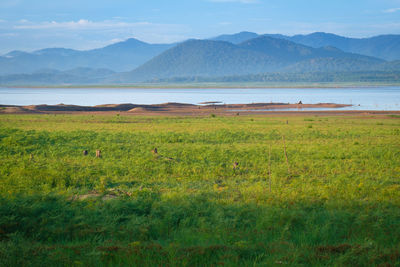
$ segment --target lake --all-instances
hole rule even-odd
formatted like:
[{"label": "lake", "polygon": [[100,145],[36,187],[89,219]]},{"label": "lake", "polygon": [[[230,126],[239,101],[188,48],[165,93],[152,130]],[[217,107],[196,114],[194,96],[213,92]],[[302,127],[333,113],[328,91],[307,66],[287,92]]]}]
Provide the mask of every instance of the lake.
[{"label": "lake", "polygon": [[249,88],[243,89],[233,89],[229,88],[215,89],[155,89],[123,88],[6,88],[4,87],[0,89],[0,104],[11,105],[30,105],[47,104],[51,105],[58,104],[91,105],[128,103],[141,104],[157,104],[169,102],[190,103],[195,104],[208,101],[219,101],[227,104],[269,102],[296,103],[301,101],[305,104],[327,103],[351,104],[355,106],[343,108],[347,110],[400,110],[400,87],[354,88],[281,88],[253,89]]}]

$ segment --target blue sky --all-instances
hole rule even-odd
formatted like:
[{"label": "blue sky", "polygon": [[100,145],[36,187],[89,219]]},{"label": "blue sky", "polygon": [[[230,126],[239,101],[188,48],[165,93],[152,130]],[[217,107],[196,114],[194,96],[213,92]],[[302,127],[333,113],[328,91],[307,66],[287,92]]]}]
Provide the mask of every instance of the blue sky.
[{"label": "blue sky", "polygon": [[195,0],[58,0],[0,0],[0,55],[15,49],[29,51],[47,47],[64,47],[78,49],[88,49],[100,47],[132,37],[151,43],[168,43],[193,38],[205,38],[227,33],[234,33],[242,31],[250,31],[260,33],[305,34],[317,31],[329,32],[351,37],[365,37],[383,34],[400,34],[400,0]]}]

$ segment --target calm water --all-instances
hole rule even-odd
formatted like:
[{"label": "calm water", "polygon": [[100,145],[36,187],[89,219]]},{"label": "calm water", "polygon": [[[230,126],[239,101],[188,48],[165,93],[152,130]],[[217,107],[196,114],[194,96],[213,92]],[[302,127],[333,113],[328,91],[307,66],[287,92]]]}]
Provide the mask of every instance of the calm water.
[{"label": "calm water", "polygon": [[352,104],[355,106],[344,109],[371,110],[400,110],[400,87],[384,87],[382,88],[352,88],[294,89],[290,88],[268,89],[124,89],[119,89],[75,88],[71,89],[61,88],[0,88],[0,104],[20,105],[55,104],[95,105],[104,104],[134,103],[135,104],[158,104],[168,102],[175,102],[196,104],[207,101],[218,101],[229,104],[240,103],[274,102],[295,103],[301,101],[304,103],[329,103]]}]

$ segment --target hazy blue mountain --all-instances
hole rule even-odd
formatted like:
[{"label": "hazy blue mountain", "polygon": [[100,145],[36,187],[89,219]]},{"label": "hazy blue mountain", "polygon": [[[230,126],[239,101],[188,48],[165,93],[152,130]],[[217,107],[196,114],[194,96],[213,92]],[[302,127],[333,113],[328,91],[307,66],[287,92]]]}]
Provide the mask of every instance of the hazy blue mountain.
[{"label": "hazy blue mountain", "polygon": [[240,82],[253,82],[294,83],[314,83],[357,82],[361,82],[365,83],[369,82],[373,83],[377,82],[392,83],[398,83],[400,79],[400,71],[361,71],[359,72],[297,72],[264,73],[257,74],[214,77],[206,77],[196,76],[173,78],[159,80],[158,82],[173,83],[214,82],[212,83],[219,82],[229,83]]},{"label": "hazy blue mountain", "polygon": [[156,56],[160,54],[169,48],[176,44],[149,44],[132,38],[125,41],[110,45],[100,49],[95,49],[87,52],[94,60],[98,58],[102,59],[101,64],[100,62],[95,66],[98,68],[107,68],[111,69],[115,71],[126,71],[131,70],[136,67],[142,64]]},{"label": "hazy blue mountain", "polygon": [[[290,37],[284,36],[282,34],[282,37],[291,41],[302,44],[312,47],[318,48],[319,47],[329,46],[333,46],[343,50],[344,51],[349,51],[349,45],[348,47],[349,41],[353,38],[348,38],[329,33],[317,32],[314,33],[306,35],[295,35]],[[279,36],[275,36],[275,38],[279,38]]]},{"label": "hazy blue mountain", "polygon": [[[273,35],[258,35],[247,31],[233,35],[225,35],[217,37],[212,40],[190,40],[177,44],[148,44],[135,39],[130,39],[98,49],[83,51],[61,48],[48,48],[29,53],[21,51],[13,51],[0,58],[0,84],[52,84],[121,83],[182,79],[190,79],[190,77],[201,77],[212,80],[213,77],[257,75],[261,73],[315,73],[372,72],[376,71],[391,72],[400,72],[400,61],[387,62],[380,58],[342,51],[348,49],[361,50],[367,47],[361,43],[358,47],[354,44],[362,39],[352,39],[331,34],[317,33],[306,35],[298,35],[291,37],[277,34]],[[381,52],[393,55],[398,46],[396,35],[369,38],[369,47],[382,46]],[[375,53],[379,50],[370,49]]]},{"label": "hazy blue mountain", "polygon": [[357,60],[361,63],[373,64],[382,63],[383,60],[372,57],[351,53],[347,53],[335,47],[329,46],[318,48],[314,48],[296,43],[286,40],[273,38],[268,36],[263,36],[246,41],[238,45],[241,47],[264,53],[276,58],[276,60],[288,62],[290,63],[297,62],[304,60],[321,58],[334,59],[349,59],[355,64]]},{"label": "hazy blue mountain", "polygon": [[350,38],[339,36],[334,34],[319,32],[318,32],[307,35],[299,35],[289,36],[273,34],[267,36],[289,40],[297,43],[316,48],[327,46],[332,46],[340,49],[346,52],[356,53],[379,58],[391,61],[394,60],[400,60],[400,35],[382,35],[369,38]]},{"label": "hazy blue mountain", "polygon": [[[300,35],[288,36],[280,34],[267,34],[263,35],[266,36],[278,39],[283,39],[314,48],[329,46],[335,47],[346,52],[348,52],[366,55],[383,59],[390,61],[395,60],[400,60],[400,35],[382,35],[369,38],[349,38],[329,33],[318,32],[306,35]],[[250,32],[241,32],[241,33],[226,35],[221,35],[212,39],[215,40],[227,41],[236,44],[258,37],[258,34]]]},{"label": "hazy blue mountain", "polygon": [[97,69],[85,68],[79,67],[81,68],[77,68],[68,70],[61,72],[60,73],[64,74],[77,76],[82,77],[101,78],[114,74],[115,72],[108,69]]},{"label": "hazy blue mountain", "polygon": [[[77,55],[81,52],[76,50],[71,49],[61,48],[45,48],[47,49],[43,49],[32,52],[31,54],[39,56],[61,56],[65,57]],[[16,56],[20,56],[24,54],[26,55],[26,53],[22,53],[22,54],[17,53],[14,57]]]},{"label": "hazy blue mountain", "polygon": [[313,48],[302,45],[285,40],[281,39],[278,39],[266,36],[262,36],[260,37],[245,41],[239,45],[240,47],[264,53],[269,55],[277,60],[285,62],[293,62],[308,58],[314,58],[318,56],[322,56],[324,54]]},{"label": "hazy blue mountain", "polygon": [[42,69],[30,74],[14,74],[4,75],[0,76],[0,85],[38,85],[61,84],[96,84],[100,82],[109,76],[116,72],[106,69],[77,68],[69,70],[63,71],[51,69]]},{"label": "hazy blue mountain", "polygon": [[369,60],[365,60],[357,58],[351,57],[321,57],[319,58],[315,58],[304,60],[288,66],[280,71],[285,72],[297,73],[320,72],[350,72],[367,71],[380,70],[380,61],[373,62]]},{"label": "hazy blue mountain", "polygon": [[210,40],[219,41],[224,41],[229,42],[234,44],[238,44],[250,39],[253,39],[259,37],[259,35],[255,33],[251,32],[247,32],[245,31],[243,32],[242,32],[234,34],[227,34],[218,36],[210,39]]},{"label": "hazy blue mountain", "polygon": [[176,77],[198,76],[211,77],[233,75],[242,75],[269,72],[333,71],[370,70],[385,62],[376,58],[344,52],[334,47],[316,48],[309,47],[281,39],[277,39],[266,36],[262,36],[241,43],[237,45],[225,41],[193,40],[182,43],[168,50],[131,72],[119,75],[117,80],[121,82],[146,81]]},{"label": "hazy blue mountain", "polygon": [[115,51],[122,52],[131,52],[133,48],[134,49],[147,50],[152,50],[158,52],[170,47],[171,46],[173,46],[173,44],[149,44],[141,41],[134,38],[131,38],[124,41],[112,44],[107,46],[103,48],[91,50],[91,52],[111,53],[115,53]]},{"label": "hazy blue mountain", "polygon": [[[211,39],[217,41],[225,41],[243,48],[264,53],[280,61],[273,64],[280,66],[290,62],[316,58],[317,54],[322,57],[330,57],[337,58],[341,52],[342,56],[350,57],[341,51],[355,53],[390,60],[400,60],[400,35],[385,35],[361,39],[349,38],[327,33],[316,33],[305,35],[286,36],[278,34],[260,35],[250,32],[242,32],[235,34],[219,36]],[[24,73],[33,73],[43,69],[54,69],[62,71],[76,68],[109,69],[118,72],[129,71],[138,67],[177,44],[149,44],[132,38],[125,41],[113,44],[102,48],[85,51],[61,48],[48,48],[32,52],[14,51],[0,57],[0,75]],[[272,38],[268,45],[261,37],[268,37]],[[259,68],[258,62],[252,69],[249,64],[249,70],[255,70]],[[292,43],[284,43],[272,40],[289,40]],[[392,69],[397,67],[393,64],[386,67]],[[305,61],[301,64],[305,66],[310,64]],[[311,48],[320,48],[319,52]]]},{"label": "hazy blue mountain", "polygon": [[381,65],[380,69],[383,71],[394,71],[399,72],[400,70],[400,60],[395,61],[387,62],[386,62],[382,64]]},{"label": "hazy blue mountain", "polygon": [[19,51],[13,51],[0,58],[0,74],[31,73],[41,69],[47,68],[61,70],[66,70],[79,67],[88,68],[106,68],[115,71],[126,71],[131,70],[142,64],[171,47],[175,44],[148,44],[135,39],[128,39],[126,41],[110,45],[103,48],[83,51],[61,48],[49,48],[36,51],[30,53]]}]

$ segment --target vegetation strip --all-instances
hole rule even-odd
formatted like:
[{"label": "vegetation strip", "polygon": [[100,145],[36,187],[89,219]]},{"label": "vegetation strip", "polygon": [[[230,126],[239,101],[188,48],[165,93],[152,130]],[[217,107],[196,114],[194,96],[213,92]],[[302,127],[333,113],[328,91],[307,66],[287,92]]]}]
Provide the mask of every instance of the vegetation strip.
[{"label": "vegetation strip", "polygon": [[[264,266],[287,265],[326,266],[396,266],[400,261],[400,121],[398,115],[316,116],[256,116],[160,117],[109,115],[67,115],[63,114],[37,115],[4,115],[0,115],[0,266],[7,266],[212,266]],[[283,145],[290,164],[289,175]],[[101,157],[96,157],[96,150],[101,150]]]}]

